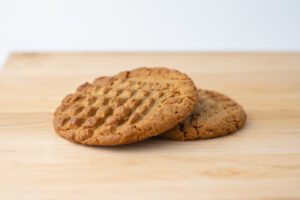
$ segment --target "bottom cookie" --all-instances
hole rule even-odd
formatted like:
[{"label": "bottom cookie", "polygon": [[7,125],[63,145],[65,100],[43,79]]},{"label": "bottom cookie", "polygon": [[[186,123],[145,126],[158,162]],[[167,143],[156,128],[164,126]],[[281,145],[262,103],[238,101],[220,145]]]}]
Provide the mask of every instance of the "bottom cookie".
[{"label": "bottom cookie", "polygon": [[223,136],[232,133],[241,128],[244,124],[246,120],[246,114],[242,107],[234,101],[228,97],[224,95],[217,92],[205,90],[198,89],[199,100],[191,115],[182,122],[177,125],[173,128],[159,136],[175,140],[186,140],[205,139]]}]

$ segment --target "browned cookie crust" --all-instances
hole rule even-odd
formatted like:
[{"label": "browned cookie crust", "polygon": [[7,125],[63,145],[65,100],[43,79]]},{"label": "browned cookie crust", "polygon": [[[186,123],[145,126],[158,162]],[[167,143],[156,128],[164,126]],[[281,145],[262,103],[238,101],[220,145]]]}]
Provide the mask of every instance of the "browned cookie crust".
[{"label": "browned cookie crust", "polygon": [[93,84],[87,83],[80,86],[76,92],[65,97],[61,104],[54,113],[54,126],[57,133],[61,136],[73,142],[89,145],[118,145],[132,143],[157,135],[173,127],[188,116],[193,109],[197,101],[197,91],[191,79],[178,71],[164,68],[138,68],[138,69],[123,72],[113,77],[101,77],[95,80]]},{"label": "browned cookie crust", "polygon": [[173,128],[169,130],[165,133],[161,135],[163,137],[176,140],[186,140],[205,139],[217,137],[227,135],[241,128],[244,124],[246,120],[246,114],[241,106],[231,99],[219,93],[212,91],[202,90],[198,89],[198,95],[199,100],[192,114],[182,122],[177,125]]}]

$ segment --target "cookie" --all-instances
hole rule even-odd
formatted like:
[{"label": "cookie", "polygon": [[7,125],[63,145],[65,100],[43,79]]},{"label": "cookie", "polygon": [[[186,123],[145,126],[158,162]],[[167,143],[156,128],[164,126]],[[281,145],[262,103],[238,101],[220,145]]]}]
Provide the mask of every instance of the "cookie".
[{"label": "cookie", "polygon": [[197,91],[191,79],[178,71],[165,68],[139,68],[134,70],[122,72],[115,76],[111,77],[102,77],[98,78],[92,83],[86,83],[77,88],[75,93],[69,95],[64,98],[61,104],[56,110],[54,114],[54,126],[57,133],[64,138],[73,142],[88,145],[101,145],[105,146],[127,144],[137,142],[159,134],[173,127],[178,123],[186,118],[190,114],[197,102]]},{"label": "cookie", "polygon": [[160,136],[167,138],[175,140],[186,140],[205,139],[217,137],[227,135],[234,132],[239,129],[243,126],[246,120],[246,114],[241,106],[231,99],[222,94],[212,91],[198,89],[198,102],[193,111],[191,115],[185,119],[185,120],[163,134]]}]

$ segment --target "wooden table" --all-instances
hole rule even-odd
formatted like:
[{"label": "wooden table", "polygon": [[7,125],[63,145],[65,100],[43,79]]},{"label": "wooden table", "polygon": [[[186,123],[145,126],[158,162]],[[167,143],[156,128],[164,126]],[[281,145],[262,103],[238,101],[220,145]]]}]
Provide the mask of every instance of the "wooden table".
[{"label": "wooden table", "polygon": [[[291,199],[300,199],[300,53],[16,53],[11,55],[0,74],[0,199],[130,199]],[[140,66],[166,66],[179,69],[191,76],[198,87],[216,90],[230,96],[243,105],[248,115],[248,120],[244,129],[230,136],[203,141],[181,142],[158,139],[151,139],[138,144],[116,147],[87,147],[71,143],[56,136],[52,126],[52,112],[66,94],[71,92],[82,82],[91,81],[97,76],[114,74],[121,70],[134,68]]]}]

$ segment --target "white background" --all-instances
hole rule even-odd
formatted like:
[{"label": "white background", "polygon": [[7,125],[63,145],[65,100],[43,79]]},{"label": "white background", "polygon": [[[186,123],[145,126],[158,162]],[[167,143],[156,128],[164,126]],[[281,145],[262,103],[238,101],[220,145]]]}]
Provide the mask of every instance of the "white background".
[{"label": "white background", "polygon": [[292,0],[227,0],[221,1],[205,0],[106,0],[23,0],[0,0],[0,56],[3,60],[4,55],[12,51],[300,51],[300,1]]}]

